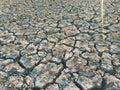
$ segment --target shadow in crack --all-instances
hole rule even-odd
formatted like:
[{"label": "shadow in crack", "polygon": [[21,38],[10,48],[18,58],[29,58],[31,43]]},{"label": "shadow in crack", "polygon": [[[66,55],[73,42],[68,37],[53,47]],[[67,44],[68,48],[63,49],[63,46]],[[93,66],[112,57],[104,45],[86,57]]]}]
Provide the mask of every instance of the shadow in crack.
[{"label": "shadow in crack", "polygon": [[32,90],[40,90],[40,88],[38,87],[33,87]]}]

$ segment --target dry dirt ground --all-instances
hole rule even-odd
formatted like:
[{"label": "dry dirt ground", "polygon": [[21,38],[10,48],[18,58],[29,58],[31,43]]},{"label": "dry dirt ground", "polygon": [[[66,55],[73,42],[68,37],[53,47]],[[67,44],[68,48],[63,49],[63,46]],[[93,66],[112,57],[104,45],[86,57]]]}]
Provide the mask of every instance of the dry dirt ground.
[{"label": "dry dirt ground", "polygon": [[0,86],[1,90],[120,90],[120,0],[104,0],[104,22],[102,27],[101,24],[101,0],[0,0]]}]

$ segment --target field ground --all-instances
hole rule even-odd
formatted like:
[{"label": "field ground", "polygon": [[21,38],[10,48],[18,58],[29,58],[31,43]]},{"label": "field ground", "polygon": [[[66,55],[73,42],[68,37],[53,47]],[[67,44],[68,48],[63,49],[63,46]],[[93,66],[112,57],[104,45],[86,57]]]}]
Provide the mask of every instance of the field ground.
[{"label": "field ground", "polygon": [[120,0],[104,0],[104,8],[103,17],[104,21],[102,27],[101,12],[101,0],[0,0],[0,84],[1,90],[119,90],[120,88]]}]

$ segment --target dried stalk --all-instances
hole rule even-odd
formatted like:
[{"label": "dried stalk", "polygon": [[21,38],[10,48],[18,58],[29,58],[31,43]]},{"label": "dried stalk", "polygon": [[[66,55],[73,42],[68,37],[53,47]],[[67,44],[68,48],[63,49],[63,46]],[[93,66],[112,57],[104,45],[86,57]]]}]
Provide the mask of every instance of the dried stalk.
[{"label": "dried stalk", "polygon": [[102,18],[101,26],[103,30],[104,24],[104,0],[101,0],[101,20]]}]

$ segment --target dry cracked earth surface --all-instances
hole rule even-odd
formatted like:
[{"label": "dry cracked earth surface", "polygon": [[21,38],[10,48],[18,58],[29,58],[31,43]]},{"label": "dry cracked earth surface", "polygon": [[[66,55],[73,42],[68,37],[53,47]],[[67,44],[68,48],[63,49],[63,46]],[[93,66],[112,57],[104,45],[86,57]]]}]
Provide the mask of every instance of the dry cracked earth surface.
[{"label": "dry cracked earth surface", "polygon": [[104,25],[102,29],[101,24],[101,0],[0,0],[0,86],[1,90],[120,90],[120,0],[104,0]]}]

